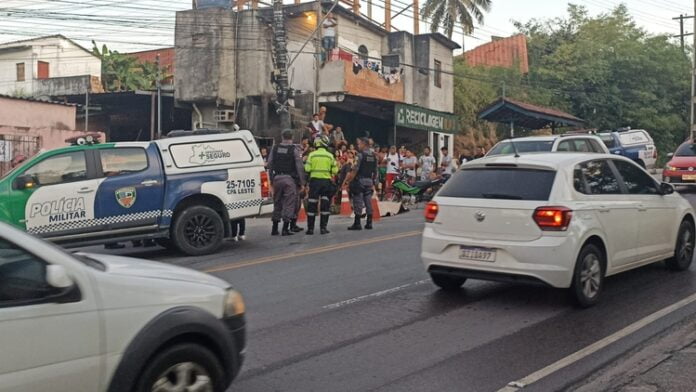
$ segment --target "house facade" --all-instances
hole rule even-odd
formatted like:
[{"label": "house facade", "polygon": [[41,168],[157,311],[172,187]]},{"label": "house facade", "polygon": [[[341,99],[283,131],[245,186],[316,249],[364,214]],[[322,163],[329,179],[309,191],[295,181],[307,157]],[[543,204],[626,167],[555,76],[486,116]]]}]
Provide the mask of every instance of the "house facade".
[{"label": "house facade", "polygon": [[[334,7],[332,14],[337,20],[335,49],[325,50],[322,46],[323,27],[318,25],[332,7],[333,3],[315,1],[284,6],[285,24],[289,57],[288,75],[292,92],[289,111],[294,129],[301,129],[310,122],[312,113],[326,111],[325,122],[342,128],[348,139],[368,135],[381,145],[393,144],[414,145],[450,145],[451,134],[456,131],[453,116],[453,51],[458,45],[440,34],[421,34],[387,31],[380,24],[339,6]],[[178,104],[191,106],[194,127],[232,127],[233,123],[251,130],[259,137],[277,138],[281,131],[274,101],[276,90],[273,79],[276,72],[273,47],[274,33],[272,27],[273,11],[270,7],[238,11],[226,8],[206,8],[177,12],[175,47],[176,54],[175,95]]]},{"label": "house facade", "polygon": [[18,96],[47,97],[61,95],[103,91],[100,80],[101,74],[101,60],[89,51],[62,35],[44,37],[0,44],[0,94]]}]

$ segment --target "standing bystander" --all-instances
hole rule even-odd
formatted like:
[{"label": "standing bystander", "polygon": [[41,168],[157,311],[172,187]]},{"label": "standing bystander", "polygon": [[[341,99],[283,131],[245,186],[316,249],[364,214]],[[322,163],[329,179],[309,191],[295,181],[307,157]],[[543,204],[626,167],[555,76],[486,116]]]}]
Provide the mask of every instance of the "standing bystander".
[{"label": "standing bystander", "polygon": [[418,164],[421,169],[421,181],[426,181],[430,180],[430,176],[434,171],[436,163],[435,159],[431,153],[430,147],[425,147],[423,155],[418,159]]}]

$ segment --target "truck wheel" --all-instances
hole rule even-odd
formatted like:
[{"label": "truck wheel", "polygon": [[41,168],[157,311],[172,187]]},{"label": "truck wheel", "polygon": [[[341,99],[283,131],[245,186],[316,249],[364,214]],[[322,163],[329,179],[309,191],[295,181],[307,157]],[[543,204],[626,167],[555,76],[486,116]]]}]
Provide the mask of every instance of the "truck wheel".
[{"label": "truck wheel", "polygon": [[693,225],[689,220],[684,220],[681,224],[678,233],[674,256],[671,258],[666,260],[666,264],[669,269],[676,271],[683,271],[688,270],[692,262],[694,250],[694,230]]},{"label": "truck wheel", "polygon": [[175,391],[199,391],[222,392],[226,389],[224,371],[218,359],[211,351],[204,347],[196,344],[179,344],[166,349],[161,352],[152,359],[142,373],[136,388],[136,392]]},{"label": "truck wheel", "polygon": [[212,209],[205,206],[197,205],[186,208],[176,216],[172,230],[172,237],[175,244],[180,251],[190,256],[196,256],[214,253],[222,244],[224,237],[224,226],[221,217]]}]

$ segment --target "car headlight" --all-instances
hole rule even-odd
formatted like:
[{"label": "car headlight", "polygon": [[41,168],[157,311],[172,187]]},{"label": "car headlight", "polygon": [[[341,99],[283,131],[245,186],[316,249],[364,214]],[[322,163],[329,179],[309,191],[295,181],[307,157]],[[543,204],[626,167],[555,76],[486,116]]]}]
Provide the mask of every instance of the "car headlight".
[{"label": "car headlight", "polygon": [[241,315],[245,313],[245,304],[242,295],[237,291],[232,289],[228,289],[227,292],[224,305],[224,316],[229,317]]},{"label": "car headlight", "polygon": [[667,165],[666,168],[668,171],[676,171],[677,169],[677,168],[673,166]]}]

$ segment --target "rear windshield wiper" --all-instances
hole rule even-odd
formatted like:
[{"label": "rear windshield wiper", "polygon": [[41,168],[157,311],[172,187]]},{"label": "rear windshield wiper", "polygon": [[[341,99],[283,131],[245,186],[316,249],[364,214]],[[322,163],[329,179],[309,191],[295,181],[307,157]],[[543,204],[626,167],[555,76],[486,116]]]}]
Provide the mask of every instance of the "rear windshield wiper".
[{"label": "rear windshield wiper", "polygon": [[489,199],[501,199],[518,200],[522,200],[523,198],[519,196],[513,195],[504,194],[490,193],[486,193],[482,194],[483,197]]}]

